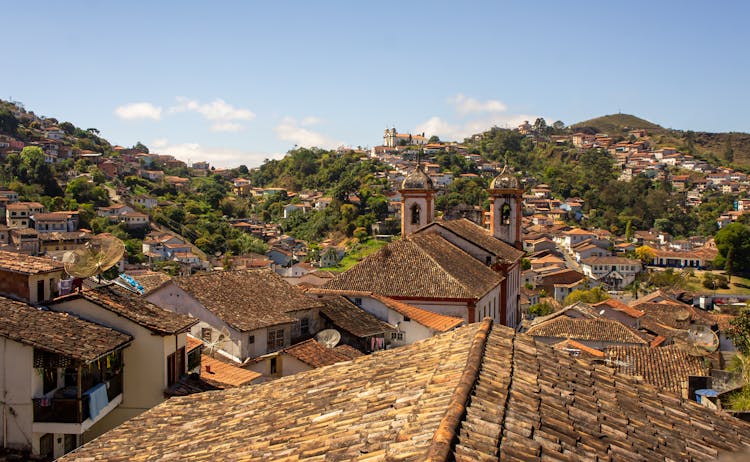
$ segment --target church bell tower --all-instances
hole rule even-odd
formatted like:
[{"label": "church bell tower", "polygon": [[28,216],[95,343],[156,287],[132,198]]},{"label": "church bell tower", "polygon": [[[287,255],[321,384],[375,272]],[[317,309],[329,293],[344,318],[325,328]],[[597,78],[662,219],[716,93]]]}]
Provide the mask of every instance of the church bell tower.
[{"label": "church bell tower", "polygon": [[434,199],[436,191],[432,181],[428,175],[423,170],[419,161],[416,168],[405,177],[399,190],[402,199],[401,218],[401,234],[404,238],[421,227],[434,221]]},{"label": "church bell tower", "polygon": [[507,172],[507,163],[502,172],[491,182],[489,193],[491,205],[491,212],[490,231],[493,236],[517,248],[522,249],[521,235],[522,201],[523,190],[520,186],[517,178],[512,173]]}]

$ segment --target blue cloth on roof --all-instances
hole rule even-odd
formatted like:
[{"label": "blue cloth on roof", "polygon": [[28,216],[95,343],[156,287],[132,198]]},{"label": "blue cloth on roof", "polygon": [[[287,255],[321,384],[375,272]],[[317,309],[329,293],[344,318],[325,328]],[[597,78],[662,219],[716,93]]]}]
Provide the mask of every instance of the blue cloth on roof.
[{"label": "blue cloth on roof", "polygon": [[106,386],[104,383],[100,383],[83,393],[89,396],[89,418],[94,419],[96,418],[103,408],[107,406],[109,402],[107,392]]}]

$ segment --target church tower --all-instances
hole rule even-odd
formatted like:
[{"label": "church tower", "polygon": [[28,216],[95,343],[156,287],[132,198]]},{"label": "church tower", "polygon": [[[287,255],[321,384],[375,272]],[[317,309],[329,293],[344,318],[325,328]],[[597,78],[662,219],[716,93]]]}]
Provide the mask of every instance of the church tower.
[{"label": "church tower", "polygon": [[501,173],[492,180],[489,191],[491,212],[490,231],[493,236],[517,248],[522,250],[521,233],[522,209],[522,198],[523,190],[520,186],[518,180],[512,173],[507,172],[507,163]]},{"label": "church tower", "polygon": [[405,237],[421,227],[434,221],[434,199],[436,191],[432,181],[428,175],[423,170],[419,161],[416,168],[406,176],[402,183],[400,191],[402,200],[401,219],[401,236]]}]

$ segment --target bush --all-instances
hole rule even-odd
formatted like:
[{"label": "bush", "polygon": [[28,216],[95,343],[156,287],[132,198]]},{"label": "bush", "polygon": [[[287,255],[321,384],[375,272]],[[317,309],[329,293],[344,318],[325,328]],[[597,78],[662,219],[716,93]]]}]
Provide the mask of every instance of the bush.
[{"label": "bush", "polygon": [[541,302],[531,306],[529,309],[529,314],[536,316],[545,316],[552,313],[554,311],[554,307],[549,304],[545,302]]},{"label": "bush", "polygon": [[719,274],[715,274],[707,272],[704,276],[702,283],[704,288],[713,290],[720,289],[729,289],[729,283],[727,277],[723,275]]}]

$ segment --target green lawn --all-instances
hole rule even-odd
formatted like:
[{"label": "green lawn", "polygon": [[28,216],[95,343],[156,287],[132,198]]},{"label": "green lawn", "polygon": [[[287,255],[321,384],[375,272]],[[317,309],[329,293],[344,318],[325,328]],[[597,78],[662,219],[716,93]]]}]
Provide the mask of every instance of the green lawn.
[{"label": "green lawn", "polygon": [[373,253],[388,244],[388,242],[374,239],[369,239],[367,242],[354,245],[352,249],[347,251],[347,254],[337,266],[333,267],[321,268],[325,270],[335,272],[341,272],[345,271],[360,261],[367,256]]},{"label": "green lawn", "polygon": [[[729,289],[717,289],[714,293],[725,295],[729,294],[744,295],[750,295],[750,279],[734,275],[731,279],[731,283],[729,285]],[[688,278],[686,288],[686,290],[699,293],[713,294],[715,290],[702,287],[703,274],[707,271],[695,271],[695,276]],[[713,271],[714,274],[724,274],[724,271]]]}]

